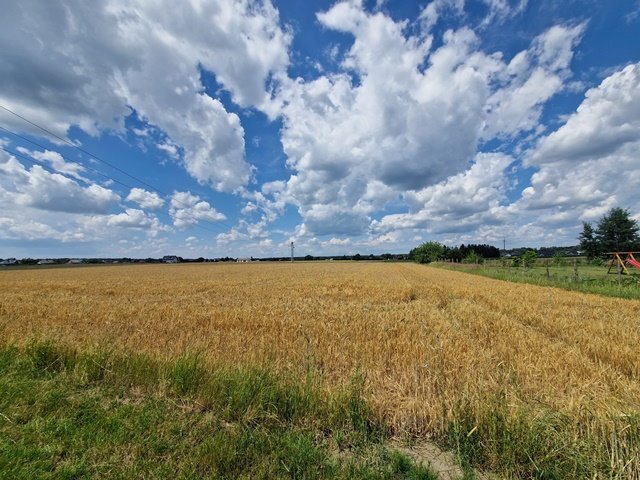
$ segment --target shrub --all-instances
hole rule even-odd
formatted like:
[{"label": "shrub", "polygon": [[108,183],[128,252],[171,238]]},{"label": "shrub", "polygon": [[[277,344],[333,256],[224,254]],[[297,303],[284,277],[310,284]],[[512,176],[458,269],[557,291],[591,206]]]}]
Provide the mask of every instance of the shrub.
[{"label": "shrub", "polygon": [[524,265],[526,268],[530,268],[534,266],[537,258],[537,253],[532,250],[526,250],[522,255],[522,261]]}]

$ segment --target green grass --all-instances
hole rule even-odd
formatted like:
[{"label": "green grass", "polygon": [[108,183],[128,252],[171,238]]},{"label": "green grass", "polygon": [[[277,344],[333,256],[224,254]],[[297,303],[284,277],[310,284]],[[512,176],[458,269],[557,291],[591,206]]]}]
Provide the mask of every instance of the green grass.
[{"label": "green grass", "polygon": [[437,267],[462,271],[501,280],[562,288],[567,290],[628,299],[640,299],[640,274],[622,275],[620,285],[616,274],[607,274],[607,267],[586,264],[582,259],[578,264],[578,275],[576,279],[573,265],[551,265],[547,268],[539,259],[534,267],[524,269],[520,267],[504,267],[499,262],[489,261],[482,265],[475,265],[440,263],[431,264]]},{"label": "green grass", "polygon": [[185,357],[171,363],[161,363],[140,355],[115,355],[107,350],[83,353],[49,343],[35,343],[23,349],[6,346],[0,348],[0,479],[67,478],[297,478],[436,479],[436,475],[427,468],[413,464],[403,455],[386,447],[384,431],[373,423],[356,381],[333,399],[323,395],[311,377],[302,385],[294,384],[266,369],[235,367],[210,371],[204,368],[197,356]]},{"label": "green grass", "polygon": [[[389,447],[389,431],[375,422],[362,395],[363,381],[357,377],[330,395],[320,389],[311,371],[303,382],[295,382],[266,368],[234,367],[206,369],[197,355],[163,363],[138,354],[116,354],[106,348],[84,353],[45,341],[22,348],[0,345],[0,479],[129,478],[284,478],[307,479],[341,478],[386,479],[436,479],[436,474]],[[460,403],[439,442],[456,454],[467,478],[474,478],[474,468],[496,472],[507,478],[565,479],[570,478],[633,478],[640,473],[640,414],[634,413],[609,419],[605,430],[586,411],[584,418],[572,418],[543,406],[528,410],[524,407],[514,410],[505,395],[487,399],[482,412]]]}]

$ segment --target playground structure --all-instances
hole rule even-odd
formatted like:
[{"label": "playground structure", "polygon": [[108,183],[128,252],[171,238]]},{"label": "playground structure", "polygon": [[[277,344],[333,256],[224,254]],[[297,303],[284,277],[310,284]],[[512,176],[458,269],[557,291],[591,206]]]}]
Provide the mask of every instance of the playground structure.
[{"label": "playground structure", "polygon": [[640,262],[635,258],[633,254],[640,254],[640,252],[611,252],[606,254],[612,256],[608,264],[609,268],[607,273],[612,273],[619,274],[623,273],[629,275],[633,273],[629,270],[632,266],[639,270],[640,270]]}]

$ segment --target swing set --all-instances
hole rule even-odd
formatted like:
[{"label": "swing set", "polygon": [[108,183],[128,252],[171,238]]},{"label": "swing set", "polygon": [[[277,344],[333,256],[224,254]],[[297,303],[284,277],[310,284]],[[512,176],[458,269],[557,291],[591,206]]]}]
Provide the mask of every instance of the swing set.
[{"label": "swing set", "polygon": [[607,273],[609,274],[613,273],[617,274],[622,273],[629,275],[633,273],[628,268],[634,267],[640,270],[640,262],[635,258],[633,254],[640,254],[640,252],[628,252],[624,253],[620,252],[612,252],[606,254],[612,256],[608,264],[609,268]]}]

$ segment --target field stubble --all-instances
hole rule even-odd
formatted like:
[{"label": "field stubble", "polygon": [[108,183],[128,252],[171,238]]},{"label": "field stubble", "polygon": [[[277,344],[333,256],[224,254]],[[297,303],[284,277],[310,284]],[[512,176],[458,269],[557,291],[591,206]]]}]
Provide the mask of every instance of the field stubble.
[{"label": "field stubble", "polygon": [[[518,454],[507,447],[514,429],[522,428],[522,435],[552,436],[560,432],[559,445],[571,438],[573,453],[588,457],[592,469],[634,479],[640,475],[639,426],[640,366],[640,302],[569,292],[558,289],[511,283],[411,264],[347,263],[278,263],[124,266],[0,272],[0,328],[7,343],[25,344],[35,339],[52,339],[81,348],[105,347],[147,353],[165,361],[196,352],[211,367],[234,365],[264,365],[301,379],[312,373],[327,391],[333,391],[359,377],[375,418],[397,435],[443,439],[472,462],[488,468],[502,469],[506,456]],[[553,460],[555,445],[544,445],[541,452]],[[547,425],[538,432],[536,425]]]}]

